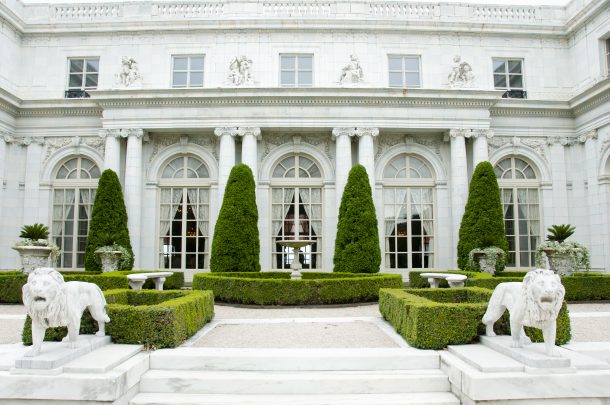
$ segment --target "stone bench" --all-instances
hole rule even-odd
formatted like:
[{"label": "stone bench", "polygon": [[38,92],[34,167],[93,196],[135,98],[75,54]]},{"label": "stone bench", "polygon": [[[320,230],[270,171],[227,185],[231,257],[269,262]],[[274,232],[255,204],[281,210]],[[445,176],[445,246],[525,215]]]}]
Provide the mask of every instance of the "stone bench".
[{"label": "stone bench", "polygon": [[420,276],[428,279],[428,282],[431,288],[438,288],[441,280],[446,280],[451,288],[458,287],[464,287],[464,283],[468,276],[458,274],[440,273],[421,273]]},{"label": "stone bench", "polygon": [[152,279],[155,284],[155,289],[161,291],[163,290],[163,285],[167,277],[173,276],[173,272],[152,272],[150,273],[141,273],[131,274],[127,275],[129,285],[132,289],[137,290],[141,290],[144,284],[147,279]]}]

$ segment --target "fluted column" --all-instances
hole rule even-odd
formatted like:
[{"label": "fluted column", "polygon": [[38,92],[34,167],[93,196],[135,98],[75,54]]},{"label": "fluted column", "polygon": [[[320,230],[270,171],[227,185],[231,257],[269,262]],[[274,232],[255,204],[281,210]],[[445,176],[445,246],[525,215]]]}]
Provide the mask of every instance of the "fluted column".
[{"label": "fluted column", "polygon": [[26,158],[26,163],[24,193],[24,214],[28,222],[39,222],[46,223],[40,212],[41,205],[40,198],[40,176],[44,138],[42,137],[26,137],[21,140],[21,145],[27,147]]},{"label": "fluted column", "polygon": [[452,129],[449,133],[450,137],[451,167],[451,206],[452,220],[453,250],[454,263],[456,263],[456,249],[459,237],[459,230],[468,195],[468,185],[467,160],[465,142],[465,138],[471,136],[471,131],[466,129]]},{"label": "fluted column", "polygon": [[359,138],[358,153],[358,163],[363,166],[364,166],[368,175],[374,200],[375,188],[375,178],[374,145],[373,138],[379,134],[379,128],[356,128],[356,134]]},{"label": "fluted column", "polygon": [[257,143],[261,138],[261,130],[257,127],[239,127],[237,135],[242,136],[242,162],[250,167],[254,175],[255,185],[257,180],[257,166],[258,160]]},{"label": "fluted column", "polygon": [[338,208],[340,205],[344,189],[347,182],[348,175],[352,165],[351,137],[355,135],[355,128],[351,127],[345,128],[334,128],[332,131],[332,136],[336,144],[336,157],[335,182],[336,204]]},{"label": "fluted column", "polygon": [[142,144],[144,132],[142,129],[123,129],[120,136],[127,137],[126,166],[125,164],[125,200],[128,217],[128,227],[130,234],[130,238],[135,258],[134,267],[137,268],[141,262],[141,251],[140,247],[141,231],[142,193]]},{"label": "fluted column", "polygon": [[238,133],[238,129],[235,127],[220,127],[215,129],[214,134],[220,138],[219,165],[218,192],[218,204],[219,210],[222,205],[224,193],[230,172],[235,164],[235,142],[234,138]]},{"label": "fluted column", "polygon": [[120,175],[120,163],[121,159],[120,152],[120,144],[121,130],[117,129],[101,129],[99,132],[99,136],[105,139],[104,169],[110,169],[114,171],[118,175]]},{"label": "fluted column", "polygon": [[473,169],[481,162],[489,160],[488,143],[489,138],[493,137],[493,129],[477,129],[479,130],[474,130],[470,133],[474,139],[473,150]]}]

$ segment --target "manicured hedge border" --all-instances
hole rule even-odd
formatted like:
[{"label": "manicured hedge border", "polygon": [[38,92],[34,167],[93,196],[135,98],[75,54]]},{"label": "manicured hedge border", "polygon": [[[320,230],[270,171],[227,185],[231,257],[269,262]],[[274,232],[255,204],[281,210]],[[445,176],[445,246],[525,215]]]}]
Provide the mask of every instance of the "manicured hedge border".
[{"label": "manicured hedge border", "polygon": [[[121,289],[105,291],[104,294],[108,303],[106,310],[111,320],[106,326],[106,331],[114,343],[135,344],[143,344],[149,349],[169,348],[178,346],[204,326],[214,315],[214,299],[211,291],[166,290],[167,291]],[[97,332],[97,325],[92,319],[86,311],[81,324],[81,334],[91,334]],[[66,328],[48,328],[44,340],[60,341],[67,333]],[[27,317],[22,335],[24,344],[31,345],[31,319]]]},{"label": "manicured hedge border", "polygon": [[[125,289],[130,287],[126,275],[144,271],[118,271],[116,272],[102,273],[82,272],[62,272],[65,282],[72,281],[76,281],[91,282],[97,284],[102,290],[119,289]],[[22,299],[21,295],[22,287],[27,281],[27,275],[20,272],[0,272],[0,303],[22,303]],[[184,274],[181,272],[175,272],[172,276],[168,277],[164,285],[164,289],[178,289],[184,286]],[[152,280],[147,280],[143,287],[147,289],[154,289],[154,285]]]},{"label": "manicured hedge border", "polygon": [[[452,344],[464,344],[472,342],[480,335],[484,333],[484,326],[481,322],[492,292],[487,289],[475,287],[440,289],[384,289],[380,290],[379,303],[380,311],[384,317],[411,346],[423,349],[440,349]],[[557,322],[557,331],[556,344],[566,344],[571,338],[569,318],[565,301]],[[495,325],[495,331],[499,334],[510,334],[507,312],[503,317]],[[526,327],[526,332],[533,341],[542,341],[541,331]]]},{"label": "manicured hedge border", "polygon": [[304,271],[302,280],[290,280],[290,273],[284,272],[271,272],[249,273],[200,273],[194,275],[193,284],[193,290],[212,290],[217,300],[222,302],[263,305],[293,305],[336,304],[377,301],[380,288],[401,288],[403,284],[401,275],[389,274],[314,273]]},{"label": "manicured hedge border", "polygon": [[[560,277],[566,290],[565,300],[571,302],[595,300],[610,300],[610,275],[595,273],[586,273],[577,275]],[[490,289],[494,289],[499,283],[506,282],[521,282],[526,272],[505,272],[500,276],[492,276],[486,273],[455,271],[449,271],[452,273],[468,275],[465,285],[471,287],[480,287]],[[412,271],[409,275],[409,286],[413,288],[427,288],[428,284],[427,279],[420,277],[421,271]],[[448,287],[444,280],[439,284],[443,287]],[[432,272],[445,273],[448,271],[427,271]]]}]

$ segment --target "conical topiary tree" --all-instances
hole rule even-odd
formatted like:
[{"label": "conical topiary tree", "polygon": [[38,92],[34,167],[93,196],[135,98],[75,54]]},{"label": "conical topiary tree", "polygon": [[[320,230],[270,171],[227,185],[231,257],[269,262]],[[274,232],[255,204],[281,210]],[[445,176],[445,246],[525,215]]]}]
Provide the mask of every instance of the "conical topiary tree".
[{"label": "conical topiary tree", "polygon": [[378,273],[381,259],[376,213],[374,205],[368,176],[365,169],[362,165],[356,165],[351,170],[342,197],[339,212],[337,232],[335,244],[334,265],[334,272],[369,273]]},{"label": "conical topiary tree", "polygon": [[221,209],[215,227],[211,253],[210,268],[211,272],[260,272],[260,246],[258,226],[258,213],[256,203],[254,178],[251,170],[246,164],[237,164],[231,171],[226,188]]},{"label": "conical topiary tree", "polygon": [[[478,164],[473,174],[470,185],[468,199],[461,223],[457,248],[458,262],[458,267],[463,270],[467,269],[470,251],[476,248],[481,249],[493,246],[498,247],[508,254],[508,242],[505,235],[503,213],[498,184],[492,165],[486,161]],[[497,267],[496,272],[502,269]]]},{"label": "conical topiary tree", "polygon": [[130,242],[129,233],[127,225],[128,220],[120,182],[117,175],[114,171],[107,169],[102,174],[99,180],[92,211],[85,253],[85,269],[90,270],[101,271],[101,266],[95,256],[95,250],[103,246],[110,245],[114,242],[119,245],[124,247],[131,255],[130,260],[122,261],[118,270],[131,270],[133,267],[133,252]]}]

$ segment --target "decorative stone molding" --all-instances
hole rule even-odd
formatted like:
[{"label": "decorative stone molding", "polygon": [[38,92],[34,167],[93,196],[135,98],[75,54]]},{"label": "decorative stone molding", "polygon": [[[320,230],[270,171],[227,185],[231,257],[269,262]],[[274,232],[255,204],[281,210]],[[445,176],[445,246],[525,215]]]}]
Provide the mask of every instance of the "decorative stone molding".
[{"label": "decorative stone molding", "polygon": [[120,129],[112,128],[108,129],[104,128],[97,131],[100,138],[112,137],[119,138],[127,138],[130,136],[134,136],[139,138],[145,136],[145,132],[142,128]]},{"label": "decorative stone molding", "polygon": [[229,73],[227,77],[227,84],[238,87],[241,86],[251,86],[255,84],[253,75],[251,71],[252,64],[253,64],[252,60],[245,56],[236,57],[231,60],[229,67]]},{"label": "decorative stone molding", "polygon": [[0,131],[0,139],[2,139],[5,143],[9,144],[15,142],[15,139],[11,132],[7,131]]},{"label": "decorative stone molding", "polygon": [[145,133],[144,129],[138,128],[133,128],[129,129],[121,129],[121,137],[125,138],[132,137],[140,138],[144,137]]},{"label": "decorative stone molding", "polygon": [[546,146],[549,145],[548,139],[540,138],[520,138],[519,140],[521,144],[528,147],[532,149],[544,160],[548,163],[546,152]]},{"label": "decorative stone molding", "polygon": [[214,133],[217,137],[221,137],[224,135],[228,135],[234,137],[238,135],[238,128],[236,127],[217,127],[219,128],[215,128]]},{"label": "decorative stone molding", "polygon": [[136,83],[137,81],[141,81],[142,77],[139,72],[137,63],[135,59],[124,56],[121,62],[121,70],[119,74],[115,75],[117,83],[121,84],[125,87],[129,87]]},{"label": "decorative stone molding", "polygon": [[370,136],[375,137],[379,135],[379,130],[378,128],[370,127],[364,127],[362,128],[360,127],[355,129],[355,136],[361,137],[366,136]]},{"label": "decorative stone molding", "polygon": [[98,133],[99,137],[104,139],[107,137],[111,137],[120,138],[121,136],[121,130],[119,129],[111,129],[103,128],[98,131]]},{"label": "decorative stone molding", "polygon": [[218,144],[218,139],[216,136],[206,135],[198,136],[200,135],[196,136],[189,137],[189,142],[192,144],[199,145],[207,150],[213,155],[217,162],[219,161]]},{"label": "decorative stone molding", "polygon": [[45,138],[43,137],[38,137],[26,136],[28,137],[17,138],[16,141],[21,146],[26,146],[26,147],[33,144],[37,145],[42,146],[45,144]]},{"label": "decorative stone molding", "polygon": [[409,153],[408,144],[418,144],[428,149],[440,158],[442,159],[441,152],[441,143],[440,139],[412,135],[396,134],[385,134],[378,139],[375,157],[375,161],[378,161],[381,156],[389,149],[397,145],[404,144],[406,147],[405,152]]},{"label": "decorative stone molding", "polygon": [[356,135],[356,128],[352,127],[339,127],[337,128],[333,128],[332,133],[332,139],[335,140],[340,136],[347,136],[351,137]]},{"label": "decorative stone molding", "polygon": [[340,85],[354,85],[363,82],[363,71],[358,57],[353,53],[350,57],[350,61],[347,65],[343,67],[339,81]]},{"label": "decorative stone molding", "polygon": [[257,140],[261,140],[262,139],[261,134],[261,129],[258,127],[239,127],[237,131],[237,136],[241,136],[242,137],[248,135],[250,135],[254,136]]},{"label": "decorative stone molding", "polygon": [[457,55],[453,57],[453,61],[451,73],[448,76],[448,86],[451,88],[455,88],[472,87],[475,77],[472,71],[472,68],[470,64],[466,62],[461,60],[461,56]]},{"label": "decorative stone molding", "polygon": [[578,142],[585,143],[589,140],[593,140],[598,139],[598,133],[597,129],[594,129],[589,131],[578,136]]},{"label": "decorative stone molding", "polygon": [[[324,153],[329,160],[329,161],[334,162],[335,158],[335,149],[332,141],[329,137],[322,135],[297,135],[301,144],[306,143],[316,148]],[[295,139],[293,135],[281,134],[274,134],[268,135],[266,134],[263,138],[261,147],[262,151],[261,162],[275,149],[285,144],[294,144]]]},{"label": "decorative stone molding", "polygon": [[512,139],[514,138],[510,137],[497,137],[497,136],[488,140],[488,147],[490,154],[494,151],[506,145],[511,145],[513,144]]},{"label": "decorative stone molding", "polygon": [[449,137],[452,138],[460,137],[469,138],[472,136],[472,131],[469,129],[450,129],[449,132]]},{"label": "decorative stone molding", "polygon": [[[559,144],[565,147],[566,146],[571,146],[576,142],[575,138],[561,137],[547,137],[546,139],[546,143],[550,146],[554,144]],[[522,143],[524,143],[523,141],[522,139]]]},{"label": "decorative stone molding", "polygon": [[161,135],[155,134],[151,139],[152,151],[148,159],[149,165],[161,151],[170,146],[179,143],[184,146],[191,144],[199,145],[209,151],[218,162],[219,157],[218,152],[218,139],[216,136],[206,135],[201,135],[193,136],[183,135],[179,137],[174,135]]},{"label": "decorative stone molding", "polygon": [[492,129],[473,129],[471,132],[471,137],[476,138],[480,137],[484,137],[488,139],[491,139],[494,135],[494,130]]},{"label": "decorative stone molding", "polygon": [[43,159],[43,164],[46,164],[54,152],[64,147],[69,146],[72,142],[72,137],[52,137],[47,139],[45,153]]}]

